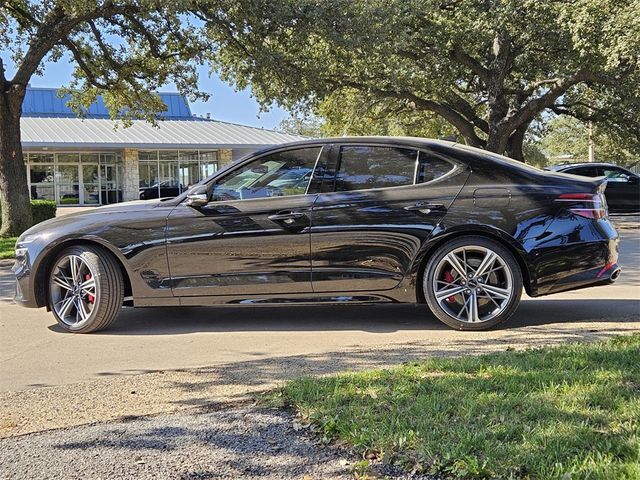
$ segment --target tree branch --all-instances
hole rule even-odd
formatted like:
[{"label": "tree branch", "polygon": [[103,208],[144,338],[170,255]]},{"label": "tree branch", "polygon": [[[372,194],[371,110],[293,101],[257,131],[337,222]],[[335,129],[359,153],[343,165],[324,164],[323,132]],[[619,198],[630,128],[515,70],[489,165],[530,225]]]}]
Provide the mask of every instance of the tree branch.
[{"label": "tree branch", "polygon": [[104,83],[98,80],[98,79],[94,72],[91,68],[85,61],[81,53],[76,45],[69,39],[64,39],[62,42],[69,50],[72,54],[76,62],[82,71],[85,75],[90,84],[97,88],[103,89],[105,90],[109,88],[109,83]]},{"label": "tree branch", "polygon": [[518,128],[519,126],[532,121],[535,116],[544,110],[552,107],[558,98],[568,91],[571,87],[584,82],[593,81],[602,82],[603,78],[593,72],[583,70],[572,76],[556,80],[546,93],[537,98],[531,100],[524,105],[513,115],[505,122],[506,128],[512,131]]},{"label": "tree branch", "polygon": [[397,91],[387,90],[348,80],[343,80],[327,79],[328,83],[333,83],[336,88],[349,87],[359,90],[369,91],[373,92],[382,97],[400,99],[406,100],[412,102],[420,109],[433,112],[439,115],[453,125],[468,142],[474,146],[485,146],[485,141],[480,138],[475,131],[474,125],[452,107],[448,105],[431,100],[422,98],[411,92],[405,91]]},{"label": "tree branch", "polygon": [[492,73],[478,61],[474,58],[465,52],[461,45],[455,44],[450,53],[450,57],[468,68],[482,80],[486,85],[489,81]]}]

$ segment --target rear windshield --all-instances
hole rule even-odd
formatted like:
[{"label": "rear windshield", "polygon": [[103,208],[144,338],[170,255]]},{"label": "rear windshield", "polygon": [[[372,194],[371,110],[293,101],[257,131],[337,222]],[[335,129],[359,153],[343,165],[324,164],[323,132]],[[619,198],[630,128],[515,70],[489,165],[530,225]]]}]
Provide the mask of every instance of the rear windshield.
[{"label": "rear windshield", "polygon": [[546,173],[541,169],[536,167],[510,158],[505,156],[501,155],[485,150],[461,144],[456,144],[456,147],[470,152],[471,153],[476,153],[486,157],[490,157],[490,158],[499,162],[504,163],[527,170],[539,173]]}]

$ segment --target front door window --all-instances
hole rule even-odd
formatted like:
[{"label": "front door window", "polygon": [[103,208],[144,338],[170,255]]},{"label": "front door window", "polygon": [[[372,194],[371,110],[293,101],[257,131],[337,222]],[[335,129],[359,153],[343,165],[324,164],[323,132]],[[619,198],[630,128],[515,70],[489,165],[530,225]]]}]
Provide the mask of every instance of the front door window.
[{"label": "front door window", "polygon": [[321,147],[288,150],[264,156],[236,170],[214,184],[212,196],[212,201],[244,200],[249,199],[298,195],[302,195],[306,193],[316,163],[321,151]]}]

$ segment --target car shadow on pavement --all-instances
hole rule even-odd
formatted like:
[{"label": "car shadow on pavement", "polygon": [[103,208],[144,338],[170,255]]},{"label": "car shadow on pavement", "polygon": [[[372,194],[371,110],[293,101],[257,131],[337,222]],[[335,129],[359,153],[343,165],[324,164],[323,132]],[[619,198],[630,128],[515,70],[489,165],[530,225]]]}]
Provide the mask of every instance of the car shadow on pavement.
[{"label": "car shadow on pavement", "polygon": [[[324,305],[320,306],[270,307],[224,306],[207,308],[199,307],[124,309],[119,319],[110,329],[97,333],[97,335],[171,335],[201,332],[311,331],[337,331],[350,330],[380,333],[414,330],[441,330],[450,328],[436,319],[424,305],[410,305],[338,306]],[[640,300],[628,299],[549,299],[524,299],[513,317],[497,328],[512,329],[547,324],[636,321],[640,318]],[[64,332],[55,324],[48,328],[56,332]]]}]

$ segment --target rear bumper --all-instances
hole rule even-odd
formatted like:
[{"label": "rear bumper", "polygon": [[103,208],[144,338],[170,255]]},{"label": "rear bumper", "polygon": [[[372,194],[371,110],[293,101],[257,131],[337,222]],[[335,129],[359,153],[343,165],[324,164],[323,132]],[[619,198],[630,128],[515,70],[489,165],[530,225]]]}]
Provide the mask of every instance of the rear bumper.
[{"label": "rear bumper", "polygon": [[554,232],[530,252],[531,265],[533,266],[530,296],[541,296],[560,292],[613,283],[620,274],[621,270],[618,264],[618,250],[619,236],[612,224],[606,218],[595,221],[586,221],[581,224],[581,228],[575,228],[568,232]]}]

